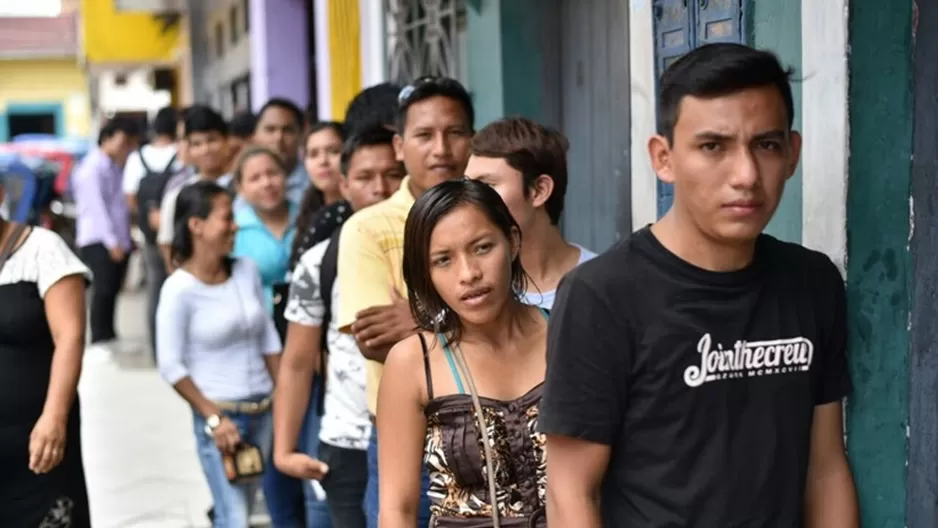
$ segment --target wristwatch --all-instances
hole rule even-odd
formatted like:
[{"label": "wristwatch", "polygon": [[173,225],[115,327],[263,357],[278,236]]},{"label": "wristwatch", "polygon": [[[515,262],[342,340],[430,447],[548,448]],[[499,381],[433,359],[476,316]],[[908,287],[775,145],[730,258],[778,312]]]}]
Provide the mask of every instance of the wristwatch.
[{"label": "wristwatch", "polygon": [[213,414],[206,418],[206,422],[205,431],[208,436],[213,436],[214,430],[220,425],[221,421],[221,416],[218,414]]}]

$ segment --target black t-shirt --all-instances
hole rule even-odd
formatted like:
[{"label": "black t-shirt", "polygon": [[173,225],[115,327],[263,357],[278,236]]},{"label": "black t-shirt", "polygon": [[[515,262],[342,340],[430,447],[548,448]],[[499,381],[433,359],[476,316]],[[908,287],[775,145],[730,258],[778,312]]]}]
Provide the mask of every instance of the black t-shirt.
[{"label": "black t-shirt", "polygon": [[572,270],[560,286],[549,328],[547,377],[539,424],[540,431],[609,445],[613,451],[603,486],[602,507],[606,527],[672,528],[802,527],[812,417],[814,406],[841,400],[851,389],[845,358],[846,332],[844,284],[837,269],[825,255],[764,235],[758,240],[753,263],[740,271],[720,273],[700,269],[671,254],[646,227],[601,256]]}]

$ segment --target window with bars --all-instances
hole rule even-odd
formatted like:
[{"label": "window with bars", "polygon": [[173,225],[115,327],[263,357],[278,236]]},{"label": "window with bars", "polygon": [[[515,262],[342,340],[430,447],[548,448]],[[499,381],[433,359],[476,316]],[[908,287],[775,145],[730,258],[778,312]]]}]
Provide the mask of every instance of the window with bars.
[{"label": "window with bars", "polygon": [[[721,42],[745,42],[744,6],[745,0],[653,0],[654,44],[656,75],[660,76],[670,64],[691,50],[705,44]],[[658,180],[658,217],[663,216],[673,203],[673,187]]]},{"label": "window with bars", "polygon": [[393,82],[404,84],[424,75],[435,75],[452,77],[467,85],[466,36],[467,32],[465,0],[383,0],[385,14],[387,18],[387,57],[388,79]]}]

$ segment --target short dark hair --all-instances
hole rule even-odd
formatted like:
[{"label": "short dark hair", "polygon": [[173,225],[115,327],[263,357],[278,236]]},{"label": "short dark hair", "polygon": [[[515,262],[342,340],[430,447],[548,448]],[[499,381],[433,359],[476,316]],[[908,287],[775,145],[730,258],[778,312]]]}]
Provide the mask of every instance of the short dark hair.
[{"label": "short dark hair", "polygon": [[398,98],[402,87],[395,83],[385,82],[365,89],[358,93],[346,108],[344,123],[349,133],[353,135],[357,131],[380,126],[394,128],[397,120]]},{"label": "short dark hair", "polygon": [[677,123],[680,104],[684,97],[689,96],[706,98],[723,96],[751,88],[770,86],[775,87],[782,97],[788,116],[788,127],[792,126],[794,118],[794,106],[791,85],[793,70],[784,68],[776,55],[769,51],[757,50],[741,44],[729,43],[716,43],[702,46],[685,55],[669,66],[660,79],[657,106],[657,133],[665,137],[669,142],[673,142],[674,129]]},{"label": "short dark hair", "polygon": [[378,146],[389,146],[393,148],[393,140],[394,132],[382,126],[374,126],[374,127],[362,130],[345,141],[340,157],[340,170],[343,175],[348,176],[349,166],[352,158],[357,151],[365,147]]},{"label": "short dark hair", "polygon": [[175,108],[168,106],[159,110],[156,114],[151,125],[154,136],[162,136],[175,138],[178,119],[178,113]]},{"label": "short dark hair", "polygon": [[452,78],[427,76],[419,78],[409,85],[405,86],[398,95],[397,132],[402,135],[405,129],[409,107],[417,103],[435,97],[445,97],[456,101],[462,108],[468,121],[468,128],[473,129],[475,114],[470,94],[460,82]]},{"label": "short dark hair", "polygon": [[173,220],[174,234],[170,249],[171,261],[177,264],[181,264],[192,258],[194,249],[192,235],[188,225],[189,218],[197,218],[206,219],[212,212],[214,199],[221,194],[230,194],[229,191],[214,182],[202,180],[183,187],[177,197]]},{"label": "short dark hair", "polygon": [[482,128],[472,139],[471,148],[472,154],[483,157],[503,159],[511,167],[521,173],[524,182],[526,198],[534,182],[541,175],[547,175],[553,180],[554,190],[545,203],[545,208],[553,225],[559,222],[564,206],[565,193],[568,185],[567,154],[569,143],[566,137],[558,131],[523,117],[510,117],[495,121]]},{"label": "short dark hair", "polygon": [[141,129],[137,122],[131,119],[124,117],[114,117],[107,122],[100,130],[98,140],[99,146],[106,140],[119,133],[123,133],[127,136],[133,138],[139,138],[141,135]]},{"label": "short dark hair", "polygon": [[273,108],[279,108],[290,112],[294,117],[296,124],[299,129],[303,129],[303,113],[299,107],[292,101],[288,99],[280,97],[274,97],[265,102],[257,114],[257,119],[260,120],[268,109]]},{"label": "short dark hair", "polygon": [[[520,228],[497,192],[486,184],[474,180],[461,179],[443,182],[426,191],[413,205],[407,217],[404,230],[403,275],[407,288],[410,308],[419,327],[441,333],[451,342],[458,342],[461,335],[462,325],[457,314],[443,301],[432,282],[430,271],[430,237],[437,224],[454,210],[466,205],[479,209],[510,241],[514,231],[520,237]],[[511,263],[511,295],[519,301],[527,288],[527,276],[522,267],[519,254]]]},{"label": "short dark hair", "polygon": [[243,111],[234,115],[230,122],[229,127],[230,135],[240,138],[249,138],[253,136],[256,126],[257,118],[251,111]]},{"label": "short dark hair", "polygon": [[210,107],[201,105],[191,107],[186,113],[184,123],[185,135],[187,138],[194,133],[200,133],[217,132],[224,136],[228,135],[228,127],[223,117],[216,111]]}]

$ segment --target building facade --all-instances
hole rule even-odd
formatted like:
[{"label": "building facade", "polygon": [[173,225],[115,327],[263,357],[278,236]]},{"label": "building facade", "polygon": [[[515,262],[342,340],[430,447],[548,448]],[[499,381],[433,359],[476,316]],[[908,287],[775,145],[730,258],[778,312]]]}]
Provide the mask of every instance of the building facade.
[{"label": "building facade", "polygon": [[20,134],[38,133],[55,135],[61,137],[86,135],[90,127],[90,106],[87,76],[78,62],[78,32],[77,19],[72,13],[57,17],[39,18],[22,17],[0,18],[0,110],[0,142],[7,141]]},{"label": "building facade", "polygon": [[848,291],[849,361],[855,388],[845,405],[848,450],[858,485],[864,526],[931,527],[938,518],[938,357],[934,316],[938,309],[938,195],[933,179],[938,171],[938,127],[930,116],[938,115],[938,0],[767,0],[360,0],[356,2],[316,1],[319,116],[340,119],[348,100],[361,88],[385,80],[408,81],[420,74],[443,73],[465,81],[477,106],[477,127],[504,115],[524,115],[560,127],[570,139],[570,183],[562,228],[572,240],[599,250],[660,217],[671,204],[672,190],[657,180],[647,157],[646,140],[655,133],[655,97],[658,77],[672,60],[707,42],[739,42],[774,51],[794,71],[795,126],[805,137],[802,157],[768,233],[825,252],[844,273]]},{"label": "building facade", "polygon": [[257,111],[271,97],[286,97],[305,109],[314,98],[316,64],[312,46],[312,0],[191,0],[187,3],[194,102],[214,105],[228,118],[241,109]]}]

